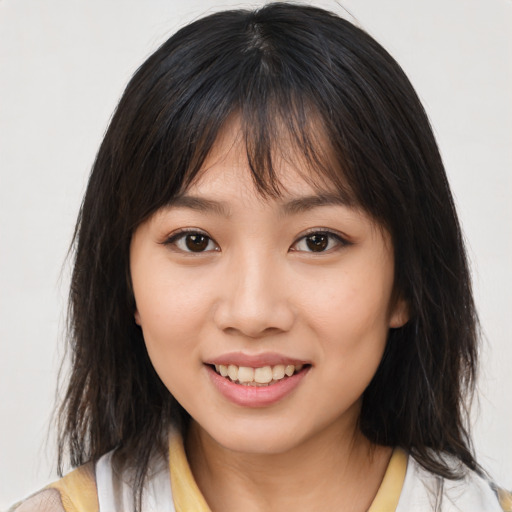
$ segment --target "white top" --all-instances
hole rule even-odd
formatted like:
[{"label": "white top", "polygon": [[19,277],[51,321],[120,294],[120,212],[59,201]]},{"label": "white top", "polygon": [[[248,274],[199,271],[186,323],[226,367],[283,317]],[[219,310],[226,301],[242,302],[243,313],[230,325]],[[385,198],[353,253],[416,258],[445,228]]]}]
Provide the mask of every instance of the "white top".
[{"label": "white top", "polygon": [[406,475],[396,512],[425,512],[503,512],[495,493],[488,482],[474,472],[468,470],[465,477],[460,480],[451,480],[432,474],[420,466],[410,455],[408,458]]}]

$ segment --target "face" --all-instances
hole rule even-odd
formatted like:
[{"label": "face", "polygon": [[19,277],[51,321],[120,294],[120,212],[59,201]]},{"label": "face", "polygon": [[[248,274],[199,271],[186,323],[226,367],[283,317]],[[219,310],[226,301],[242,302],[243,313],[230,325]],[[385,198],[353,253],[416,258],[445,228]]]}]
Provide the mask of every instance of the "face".
[{"label": "face", "polygon": [[284,193],[276,199],[264,198],[254,190],[242,147],[234,141],[234,134],[228,131],[218,141],[195,182],[171,206],[160,209],[136,230],[131,243],[131,274],[136,303],[135,320],[141,326],[149,356],[162,381],[202,430],[224,447],[241,452],[282,453],[333,428],[343,434],[356,429],[361,399],[381,360],[390,327],[399,327],[407,320],[403,303],[393,300],[394,266],[391,238],[362,211],[342,203],[328,186],[321,192],[306,182],[292,165],[283,163],[277,168]]}]

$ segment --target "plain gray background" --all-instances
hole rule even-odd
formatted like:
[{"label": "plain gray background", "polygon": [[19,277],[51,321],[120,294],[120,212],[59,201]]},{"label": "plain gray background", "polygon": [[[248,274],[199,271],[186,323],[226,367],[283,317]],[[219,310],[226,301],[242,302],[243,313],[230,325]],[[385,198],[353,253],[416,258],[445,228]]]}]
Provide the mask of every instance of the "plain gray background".
[{"label": "plain gray background", "polygon": [[[232,6],[260,6],[263,2],[213,2],[205,0],[0,0],[0,510],[54,479],[55,452],[51,439],[50,415],[55,399],[57,374],[63,349],[68,270],[64,263],[88,173],[107,123],[127,80],[144,58],[180,26],[206,13]],[[512,6],[511,0],[345,0],[342,5],[332,1],[309,2],[353,18],[389,50],[402,65],[420,95],[434,127],[457,202],[472,261],[476,297],[485,334],[478,400],[474,411],[475,443],[479,459],[500,484],[512,489],[512,341],[511,337],[512,295]]]}]

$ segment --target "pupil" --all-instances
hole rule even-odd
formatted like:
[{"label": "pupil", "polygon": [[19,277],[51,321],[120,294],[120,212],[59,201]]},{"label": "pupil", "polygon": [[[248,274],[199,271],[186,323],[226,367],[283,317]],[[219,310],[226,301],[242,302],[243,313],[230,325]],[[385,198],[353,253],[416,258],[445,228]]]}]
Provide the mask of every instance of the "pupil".
[{"label": "pupil", "polygon": [[306,242],[308,247],[311,251],[318,252],[324,251],[328,245],[328,238],[326,235],[316,234],[307,237]]},{"label": "pupil", "polygon": [[207,248],[209,240],[207,236],[196,234],[186,235],[186,245],[189,250],[195,252],[199,252],[203,251]]}]

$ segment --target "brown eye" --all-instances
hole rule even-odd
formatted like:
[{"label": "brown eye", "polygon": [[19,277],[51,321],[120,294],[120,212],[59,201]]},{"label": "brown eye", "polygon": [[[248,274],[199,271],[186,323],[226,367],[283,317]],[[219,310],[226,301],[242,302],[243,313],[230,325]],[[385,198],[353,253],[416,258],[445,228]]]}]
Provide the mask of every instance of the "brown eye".
[{"label": "brown eye", "polygon": [[307,247],[313,252],[320,252],[325,251],[329,244],[329,237],[325,234],[314,234],[306,237],[305,239]]},{"label": "brown eye", "polygon": [[195,252],[202,252],[207,249],[210,242],[210,238],[204,235],[200,234],[190,234],[185,236],[185,244],[188,250]]},{"label": "brown eye", "polygon": [[173,246],[179,250],[186,253],[198,253],[214,251],[220,250],[213,240],[206,234],[199,232],[181,232],[169,238],[165,243],[165,245]]},{"label": "brown eye", "polygon": [[295,242],[291,248],[292,251],[315,253],[321,253],[337,249],[347,245],[347,242],[336,233],[330,232],[319,231],[317,232],[313,232],[304,236]]}]

